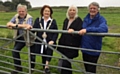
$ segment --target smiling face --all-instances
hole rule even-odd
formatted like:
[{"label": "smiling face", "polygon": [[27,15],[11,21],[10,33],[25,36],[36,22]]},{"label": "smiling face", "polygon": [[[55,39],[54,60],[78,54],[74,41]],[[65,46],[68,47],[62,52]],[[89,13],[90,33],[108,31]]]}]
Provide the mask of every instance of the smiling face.
[{"label": "smiling face", "polygon": [[43,16],[47,18],[51,17],[50,16],[50,12],[51,13],[49,8],[46,7],[43,12]]},{"label": "smiling face", "polygon": [[27,14],[27,10],[23,7],[19,7],[17,10],[18,14],[19,14],[20,18],[24,18]]},{"label": "smiling face", "polygon": [[76,14],[76,10],[73,6],[72,8],[70,8],[68,12],[69,18],[74,18]]},{"label": "smiling face", "polygon": [[90,17],[93,18],[96,16],[99,11],[98,9],[100,9],[96,6],[91,4],[89,7],[89,9]]}]

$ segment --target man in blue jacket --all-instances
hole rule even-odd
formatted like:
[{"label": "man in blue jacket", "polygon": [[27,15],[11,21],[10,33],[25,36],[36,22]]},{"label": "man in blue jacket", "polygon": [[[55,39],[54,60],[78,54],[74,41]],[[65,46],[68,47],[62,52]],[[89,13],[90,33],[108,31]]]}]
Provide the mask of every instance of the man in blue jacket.
[{"label": "man in blue jacket", "polygon": [[[84,17],[83,25],[83,29],[78,32],[80,33],[78,34],[83,35],[82,40],[81,47],[89,50],[101,50],[102,44],[102,36],[95,36],[85,35],[83,34],[91,32],[98,33],[107,33],[108,31],[107,23],[104,17],[100,15],[99,11],[100,9],[99,4],[95,2],[91,2],[93,3],[90,3],[88,7],[89,11],[89,12],[85,18]],[[100,55],[100,52],[95,52],[95,51],[93,52],[85,50],[82,50],[83,60],[83,61],[93,63],[97,63],[98,59]],[[84,63],[85,68],[86,72],[95,73],[96,73],[96,65],[93,65]]]}]

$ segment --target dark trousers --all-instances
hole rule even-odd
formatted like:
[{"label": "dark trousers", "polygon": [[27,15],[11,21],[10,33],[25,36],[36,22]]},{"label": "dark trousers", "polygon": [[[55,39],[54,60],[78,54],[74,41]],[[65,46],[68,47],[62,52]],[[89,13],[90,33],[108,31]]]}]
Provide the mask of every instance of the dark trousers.
[{"label": "dark trousers", "polygon": [[[17,65],[21,65],[20,54],[19,50],[20,52],[21,50],[25,45],[25,43],[21,42],[15,42],[14,49],[12,49],[16,51],[12,51],[12,53],[14,60],[14,64]],[[34,45],[30,47],[30,51],[33,53],[35,53]],[[31,57],[30,57],[32,62],[35,62],[35,55],[31,55]],[[34,68],[35,66],[35,64],[33,63],[31,63],[31,68]],[[23,38],[19,38],[19,40],[25,40]],[[16,52],[17,51],[19,52]],[[16,66],[15,65],[15,67],[16,67]]]},{"label": "dark trousers", "polygon": [[[78,50],[74,50],[66,48],[58,48],[57,50],[63,54],[70,59],[76,58],[78,55]],[[64,60],[60,59],[59,62],[60,65],[59,66],[70,69],[72,69],[71,62],[67,61],[69,60]],[[72,70],[60,69],[58,70],[60,70],[60,74],[72,74]]]},{"label": "dark trousers", "polygon": [[[99,56],[94,56],[83,53],[82,52],[83,57],[83,61],[87,62],[94,63],[96,64],[98,60]],[[96,65],[93,65],[84,63],[85,68],[86,72],[95,73],[96,73]]]},{"label": "dark trousers", "polygon": [[[50,61],[49,62],[51,61],[51,57],[46,57],[48,56],[52,56],[53,54],[53,50],[49,48],[45,49],[45,48],[44,46],[43,55],[48,55],[46,56],[42,56],[42,63],[45,64],[46,64],[46,61]],[[45,67],[44,65],[43,68]]]},{"label": "dark trousers", "polygon": [[[62,67],[72,69],[71,63],[70,62],[66,60],[62,60]],[[71,70],[61,69],[60,74],[72,74],[72,71]]]}]

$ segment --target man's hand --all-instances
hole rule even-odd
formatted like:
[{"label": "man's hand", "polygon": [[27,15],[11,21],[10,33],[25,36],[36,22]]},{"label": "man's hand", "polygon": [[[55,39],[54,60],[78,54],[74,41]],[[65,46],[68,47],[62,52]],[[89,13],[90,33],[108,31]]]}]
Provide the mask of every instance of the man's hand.
[{"label": "man's hand", "polygon": [[16,26],[17,25],[10,22],[8,22],[7,25],[8,28],[11,29],[13,29],[11,28]]},{"label": "man's hand", "polygon": [[79,31],[78,34],[80,35],[84,35],[86,33],[86,29],[83,29]]},{"label": "man's hand", "polygon": [[26,28],[28,30],[32,29],[32,26],[28,24],[24,24],[24,27],[22,28]]},{"label": "man's hand", "polygon": [[[32,26],[28,24],[18,24],[18,28],[24,28],[28,30],[32,29]],[[10,22],[8,22],[7,25],[8,28],[12,29],[12,27],[16,27],[16,24],[14,24]]]}]

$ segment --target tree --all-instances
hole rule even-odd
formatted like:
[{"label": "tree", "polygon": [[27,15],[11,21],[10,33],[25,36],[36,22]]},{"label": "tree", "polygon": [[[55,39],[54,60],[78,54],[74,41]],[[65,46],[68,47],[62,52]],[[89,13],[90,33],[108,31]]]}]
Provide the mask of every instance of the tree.
[{"label": "tree", "polygon": [[8,8],[4,7],[6,6],[0,5],[0,12],[3,11],[1,12],[8,11]]},{"label": "tree", "polygon": [[[20,3],[25,5],[29,8],[31,8],[31,5],[29,1],[23,0],[12,0],[13,4],[14,2],[15,7],[17,7],[18,3],[19,5]],[[16,9],[16,8],[15,8],[15,9]]]},{"label": "tree", "polygon": [[27,1],[25,0],[19,0],[20,3],[23,4]]},{"label": "tree", "polygon": [[4,6],[8,8],[8,12],[10,10],[14,10],[15,6],[14,8],[14,3],[10,2],[11,1],[7,1],[3,3]]},{"label": "tree", "polygon": [[26,1],[25,5],[27,5],[28,9],[32,7],[29,1]]},{"label": "tree", "polygon": [[19,1],[20,0],[12,0],[13,3],[17,3],[18,5]]},{"label": "tree", "polygon": [[3,2],[0,0],[0,5],[3,5]]},{"label": "tree", "polygon": [[5,12],[7,8],[7,11],[12,10],[16,10],[18,4],[23,4],[27,6],[27,8],[31,8],[31,5],[29,1],[23,0],[12,0],[12,2],[8,0],[4,2],[4,3],[0,0],[0,8],[4,8],[0,10],[4,11],[3,10],[5,7],[6,9],[5,8]]}]

